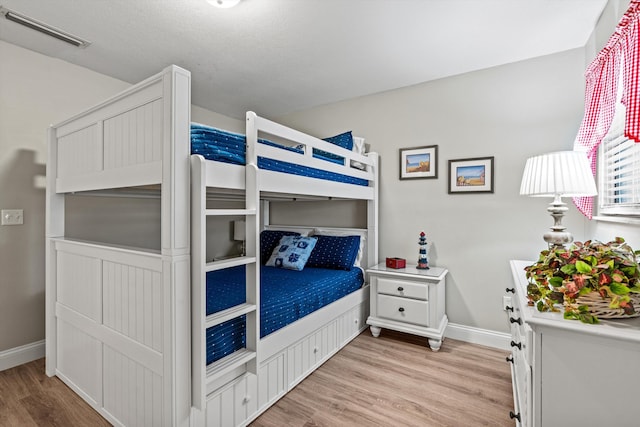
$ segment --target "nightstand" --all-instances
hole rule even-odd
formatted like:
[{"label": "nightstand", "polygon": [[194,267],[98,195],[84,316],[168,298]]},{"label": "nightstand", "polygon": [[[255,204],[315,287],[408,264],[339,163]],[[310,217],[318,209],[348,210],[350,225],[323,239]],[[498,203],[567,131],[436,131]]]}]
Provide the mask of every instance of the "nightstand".
[{"label": "nightstand", "polygon": [[445,280],[448,270],[440,267],[431,267],[427,270],[417,269],[415,264],[407,264],[406,268],[396,269],[388,268],[384,262],[366,270],[370,279],[370,315],[367,322],[374,337],[378,337],[382,328],[390,329],[426,337],[433,352],[439,351],[443,340],[445,329],[448,323],[448,319],[445,313]]}]

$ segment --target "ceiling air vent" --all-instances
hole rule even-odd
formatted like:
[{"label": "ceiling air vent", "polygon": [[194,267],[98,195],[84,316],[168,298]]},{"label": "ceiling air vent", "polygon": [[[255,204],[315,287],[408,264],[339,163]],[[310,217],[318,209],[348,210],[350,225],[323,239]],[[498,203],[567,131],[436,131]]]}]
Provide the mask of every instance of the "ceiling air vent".
[{"label": "ceiling air vent", "polygon": [[92,43],[83,39],[44,23],[12,10],[0,6],[0,14],[4,16],[6,19],[37,31],[78,47],[83,48],[88,46]]}]

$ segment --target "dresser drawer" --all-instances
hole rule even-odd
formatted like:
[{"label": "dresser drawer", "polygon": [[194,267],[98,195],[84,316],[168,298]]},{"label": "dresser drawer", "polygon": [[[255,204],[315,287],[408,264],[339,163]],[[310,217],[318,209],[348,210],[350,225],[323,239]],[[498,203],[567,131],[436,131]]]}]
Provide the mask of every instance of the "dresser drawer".
[{"label": "dresser drawer", "polygon": [[377,302],[378,316],[397,321],[416,324],[424,326],[428,326],[428,302],[406,298],[397,297],[379,294],[377,297]]},{"label": "dresser drawer", "polygon": [[428,297],[428,284],[413,282],[404,280],[383,278],[377,278],[377,289],[379,294],[383,294],[418,299],[427,301]]}]

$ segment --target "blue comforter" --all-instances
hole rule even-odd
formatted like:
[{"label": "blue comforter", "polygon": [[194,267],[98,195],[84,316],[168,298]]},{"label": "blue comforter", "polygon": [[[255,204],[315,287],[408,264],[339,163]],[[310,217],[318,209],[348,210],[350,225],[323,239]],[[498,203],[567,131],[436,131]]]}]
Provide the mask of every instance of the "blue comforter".
[{"label": "blue comforter", "polygon": [[[260,338],[264,337],[360,288],[364,282],[362,270],[354,268],[350,271],[305,267],[304,271],[297,271],[261,266],[260,321]],[[208,315],[245,302],[245,266],[240,266],[207,273],[207,296],[206,307]],[[207,329],[207,364],[211,363],[245,346],[245,318],[242,316],[211,328]]]}]

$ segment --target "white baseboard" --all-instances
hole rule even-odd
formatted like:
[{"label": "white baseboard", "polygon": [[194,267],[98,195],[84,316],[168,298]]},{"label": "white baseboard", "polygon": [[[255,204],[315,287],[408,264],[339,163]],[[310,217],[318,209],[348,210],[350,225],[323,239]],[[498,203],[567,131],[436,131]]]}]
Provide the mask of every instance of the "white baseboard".
[{"label": "white baseboard", "polygon": [[1,371],[45,357],[45,339],[37,342],[32,343],[0,352],[0,371]]},{"label": "white baseboard", "polygon": [[467,342],[486,346],[508,351],[510,350],[510,345],[511,335],[509,334],[462,325],[451,323],[449,323],[445,332],[445,337],[453,339]]}]

